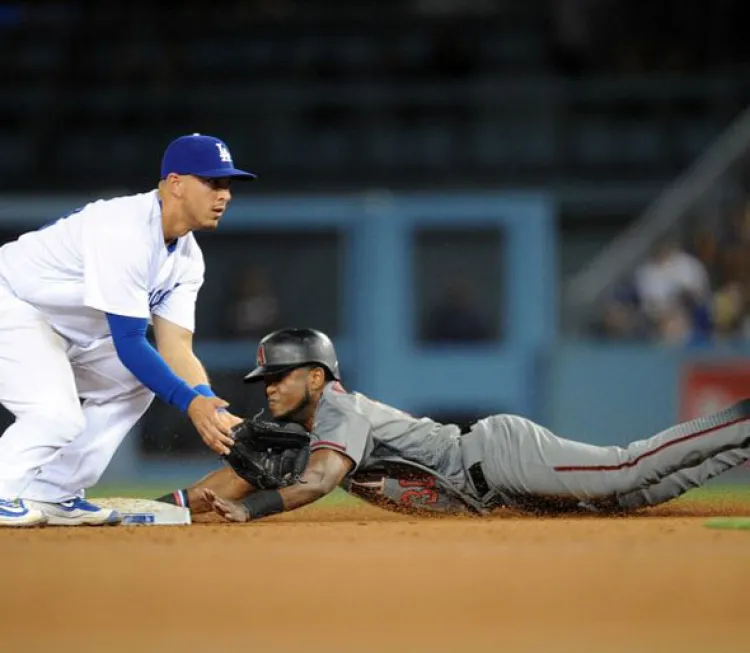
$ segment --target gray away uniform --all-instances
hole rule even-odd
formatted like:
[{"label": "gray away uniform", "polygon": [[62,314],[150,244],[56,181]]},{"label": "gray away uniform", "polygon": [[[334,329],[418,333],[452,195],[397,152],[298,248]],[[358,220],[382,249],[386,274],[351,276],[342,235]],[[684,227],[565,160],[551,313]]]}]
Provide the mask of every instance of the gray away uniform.
[{"label": "gray away uniform", "polygon": [[503,505],[538,513],[589,510],[615,511],[630,510],[665,502],[750,459],[750,399],[722,411],[669,428],[645,440],[634,441],[625,447],[600,447],[561,438],[531,420],[515,415],[499,414],[478,421],[463,436],[456,425],[444,425],[427,418],[416,418],[358,393],[349,393],[336,381],[325,387],[314,420],[311,452],[326,447],[350,457],[354,466],[343,487],[363,498],[392,508],[481,513]]}]

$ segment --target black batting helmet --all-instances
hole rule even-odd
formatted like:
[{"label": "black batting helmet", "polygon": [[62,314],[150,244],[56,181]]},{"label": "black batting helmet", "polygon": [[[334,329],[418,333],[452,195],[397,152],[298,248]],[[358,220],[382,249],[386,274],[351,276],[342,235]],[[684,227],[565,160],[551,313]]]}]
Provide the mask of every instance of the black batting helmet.
[{"label": "black batting helmet", "polygon": [[339,367],[335,350],[333,344],[328,336],[322,332],[314,329],[293,329],[289,328],[276,331],[267,335],[260,341],[257,352],[257,366],[243,378],[247,384],[261,380],[266,376],[281,374],[306,365],[316,364],[327,369],[336,380],[340,380],[339,373]]}]

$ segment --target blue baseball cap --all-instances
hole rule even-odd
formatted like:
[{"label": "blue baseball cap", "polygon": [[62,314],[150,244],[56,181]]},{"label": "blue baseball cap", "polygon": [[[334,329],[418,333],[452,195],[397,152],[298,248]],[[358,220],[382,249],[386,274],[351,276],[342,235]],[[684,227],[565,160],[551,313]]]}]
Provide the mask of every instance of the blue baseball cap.
[{"label": "blue baseball cap", "polygon": [[168,145],[163,155],[161,167],[161,179],[165,178],[171,173],[209,178],[255,179],[255,174],[234,167],[232,156],[226,144],[216,137],[195,133],[177,138]]}]

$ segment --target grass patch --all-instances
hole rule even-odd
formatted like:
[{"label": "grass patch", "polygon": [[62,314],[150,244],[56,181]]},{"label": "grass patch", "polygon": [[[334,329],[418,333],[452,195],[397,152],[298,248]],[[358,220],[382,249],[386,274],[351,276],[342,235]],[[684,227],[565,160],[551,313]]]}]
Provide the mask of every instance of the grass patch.
[{"label": "grass patch", "polygon": [[675,500],[682,503],[715,501],[743,503],[750,503],[750,485],[738,484],[736,485],[718,485],[709,487],[693,489],[681,497]]}]

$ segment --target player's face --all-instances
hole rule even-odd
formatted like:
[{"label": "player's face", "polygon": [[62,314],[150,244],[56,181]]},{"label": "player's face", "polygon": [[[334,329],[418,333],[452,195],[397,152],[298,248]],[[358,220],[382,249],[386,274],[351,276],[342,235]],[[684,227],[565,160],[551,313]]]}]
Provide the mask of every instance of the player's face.
[{"label": "player's face", "polygon": [[304,368],[297,368],[285,374],[266,376],[265,381],[266,394],[269,411],[273,417],[277,419],[285,417],[297,409],[304,400],[307,394],[307,382],[308,370]]},{"label": "player's face", "polygon": [[307,408],[316,403],[315,399],[325,380],[325,373],[319,368],[310,368],[305,367],[295,369],[285,374],[265,377],[265,383],[267,402],[270,414],[276,419],[304,420],[307,416]]},{"label": "player's face", "polygon": [[183,197],[185,209],[196,230],[215,229],[224,213],[232,197],[230,188],[232,180],[228,178],[206,179],[190,175],[182,176],[184,187]]}]

